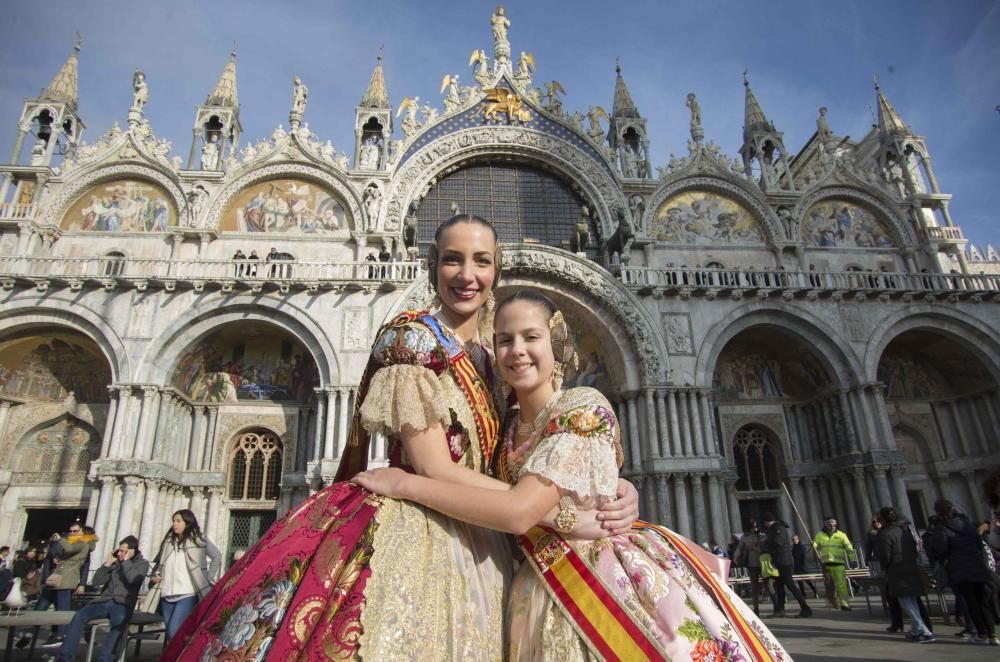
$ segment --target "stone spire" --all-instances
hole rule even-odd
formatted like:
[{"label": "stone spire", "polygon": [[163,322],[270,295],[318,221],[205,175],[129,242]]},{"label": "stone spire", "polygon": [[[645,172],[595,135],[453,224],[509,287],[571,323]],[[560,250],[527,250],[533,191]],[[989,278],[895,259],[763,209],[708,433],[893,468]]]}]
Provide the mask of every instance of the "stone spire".
[{"label": "stone spire", "polygon": [[750,86],[746,70],[744,74],[745,98],[745,107],[744,138],[745,140],[756,132],[767,132],[774,131],[773,125],[768,120],[765,115]]},{"label": "stone spire", "polygon": [[238,102],[236,78],[236,66],[235,64],[236,52],[235,44],[229,61],[226,65],[220,77],[214,90],[206,99],[205,105],[218,106],[238,107]]},{"label": "stone spire", "polygon": [[640,115],[630,95],[629,91],[621,73],[620,63],[616,62],[616,80],[612,115],[616,117],[625,117],[638,118]]},{"label": "stone spire", "polygon": [[74,50],[41,95],[40,99],[59,101],[67,103],[74,111],[77,107],[78,79],[78,57],[81,47],[81,41],[78,33]]},{"label": "stone spire", "polygon": [[882,92],[876,75],[874,81],[874,85],[877,96],[878,116],[878,121],[879,127],[888,133],[893,134],[907,134],[912,133],[910,129],[902,120],[897,111]]},{"label": "stone spire", "polygon": [[377,63],[366,91],[361,101],[360,106],[366,108],[390,108],[387,89],[384,78],[382,64],[382,48],[380,45],[377,59]]}]

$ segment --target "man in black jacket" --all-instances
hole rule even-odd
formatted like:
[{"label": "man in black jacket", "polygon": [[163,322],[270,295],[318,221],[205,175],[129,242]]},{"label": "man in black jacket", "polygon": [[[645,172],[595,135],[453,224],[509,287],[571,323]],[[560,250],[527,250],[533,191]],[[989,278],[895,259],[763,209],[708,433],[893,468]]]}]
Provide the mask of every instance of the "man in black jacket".
[{"label": "man in black jacket", "polygon": [[812,616],[812,612],[793,580],[793,565],[792,546],[787,524],[782,521],[778,521],[772,513],[765,513],[763,517],[766,539],[764,547],[766,552],[771,554],[772,562],[779,574],[776,581],[774,616],[784,616],[785,594],[785,587],[789,590],[798,602],[802,611],[796,617],[803,618]]},{"label": "man in black jacket", "polygon": [[910,640],[922,643],[934,641],[934,635],[929,629],[918,607],[919,596],[924,592],[922,575],[920,571],[918,549],[915,536],[909,529],[905,521],[901,521],[893,507],[883,507],[880,511],[881,526],[876,537],[876,547],[878,560],[887,582],[887,592],[889,596],[895,597],[911,619],[911,628],[907,636]]},{"label": "man in black jacket", "polygon": [[126,629],[149,565],[139,552],[137,537],[129,535],[122,539],[117,550],[110,554],[108,559],[95,573],[93,581],[94,586],[104,585],[101,594],[75,614],[67,629],[66,636],[59,650],[58,662],[73,662],[78,644],[86,624],[93,619],[106,618],[110,620],[110,631],[102,646],[97,662],[111,662],[123,633]]}]

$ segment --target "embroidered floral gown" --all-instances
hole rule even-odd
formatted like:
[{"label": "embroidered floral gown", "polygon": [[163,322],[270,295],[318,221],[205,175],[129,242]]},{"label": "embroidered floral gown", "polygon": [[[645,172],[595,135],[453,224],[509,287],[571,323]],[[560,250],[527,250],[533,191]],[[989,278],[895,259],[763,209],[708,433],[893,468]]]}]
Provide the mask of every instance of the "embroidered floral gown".
[{"label": "embroidered floral gown", "polygon": [[[417,504],[374,496],[348,483],[339,482],[319,491],[275,524],[259,542],[230,569],[190,617],[164,653],[163,659],[242,660],[502,660],[504,651],[503,616],[511,569],[510,545],[505,535],[456,521]],[[496,440],[480,440],[477,423],[450,361],[459,345],[435,321],[408,312],[384,328],[374,344],[353,424],[365,427],[364,440],[376,432],[387,436],[391,465],[408,465],[398,434],[405,424],[421,431],[437,420],[444,424],[453,462],[481,472]],[[486,415],[497,416],[489,354],[483,349],[478,355],[473,386],[494,406]],[[362,465],[368,447],[365,443],[341,464]]]},{"label": "embroidered floral gown", "polygon": [[[705,577],[689,560],[695,553],[708,564],[714,559],[697,545],[670,532],[673,539],[686,547],[684,555],[663,535],[637,526],[631,532],[590,542],[563,537],[611,594],[614,601],[652,642],[665,659],[721,662],[727,660],[789,659],[787,654],[758,618],[726,585],[721,585],[722,597],[705,588],[709,582],[718,588],[721,583]],[[507,466],[512,480],[532,473],[556,485],[581,508],[588,508],[614,497],[619,465],[616,456],[617,421],[607,400],[593,388],[574,388],[560,395],[549,424],[520,448],[512,450],[513,428],[507,433]],[[554,598],[534,562],[523,562],[516,573],[509,598],[510,639],[509,660],[550,660],[563,662],[601,658],[559,601]],[[758,641],[756,648],[748,644],[738,625]],[[728,616],[725,609],[736,610],[737,617]],[[732,602],[723,608],[727,596]]]}]

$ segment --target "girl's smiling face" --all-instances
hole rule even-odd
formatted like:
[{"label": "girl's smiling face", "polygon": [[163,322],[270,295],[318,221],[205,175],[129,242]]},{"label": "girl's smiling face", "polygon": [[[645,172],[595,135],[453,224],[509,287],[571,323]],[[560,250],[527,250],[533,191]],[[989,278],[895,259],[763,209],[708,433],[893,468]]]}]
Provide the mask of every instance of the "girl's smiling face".
[{"label": "girl's smiling face", "polygon": [[554,365],[554,359],[551,342],[548,311],[541,304],[520,300],[503,306],[495,317],[495,347],[497,362],[502,377],[519,395],[531,392],[546,385],[550,388]]}]

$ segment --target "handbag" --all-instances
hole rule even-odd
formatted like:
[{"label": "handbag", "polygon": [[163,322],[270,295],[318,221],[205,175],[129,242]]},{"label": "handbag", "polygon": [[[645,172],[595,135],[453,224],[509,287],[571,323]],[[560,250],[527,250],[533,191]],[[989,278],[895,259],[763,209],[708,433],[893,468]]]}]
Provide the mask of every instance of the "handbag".
[{"label": "handbag", "polygon": [[56,572],[52,572],[46,579],[44,583],[47,587],[55,589],[60,589],[62,582],[62,576]]},{"label": "handbag", "polygon": [[771,554],[767,553],[760,554],[761,573],[761,577],[766,579],[771,578],[778,577],[780,573],[777,568],[773,565]]},{"label": "handbag", "polygon": [[160,584],[155,584],[148,589],[140,598],[136,606],[136,611],[147,613],[156,613],[160,601],[161,593]]}]

